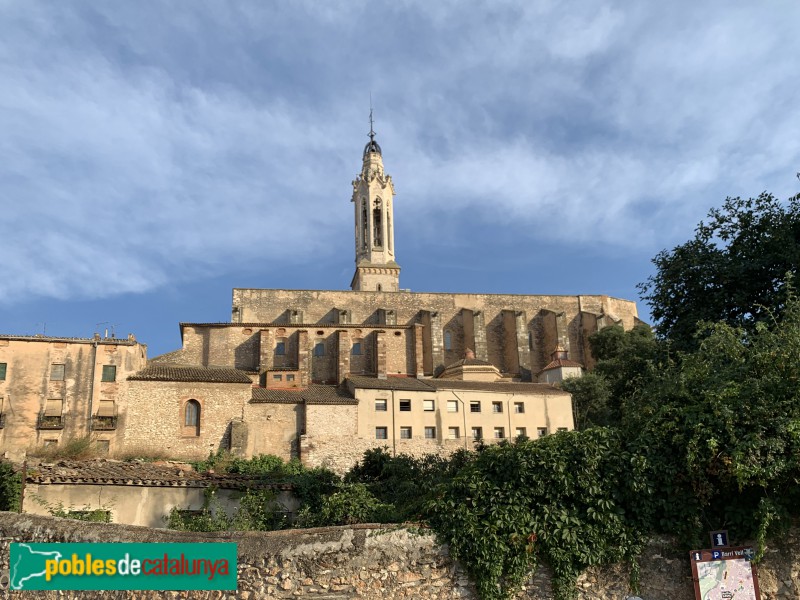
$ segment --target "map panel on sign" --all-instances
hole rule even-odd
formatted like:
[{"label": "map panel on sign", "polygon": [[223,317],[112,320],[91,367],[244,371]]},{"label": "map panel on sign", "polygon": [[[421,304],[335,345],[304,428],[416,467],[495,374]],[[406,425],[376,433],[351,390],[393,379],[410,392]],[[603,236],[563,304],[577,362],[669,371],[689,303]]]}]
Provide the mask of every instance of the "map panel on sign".
[{"label": "map panel on sign", "polygon": [[700,587],[701,600],[758,600],[753,583],[751,563],[745,559],[737,559],[733,560],[720,560],[700,563],[697,565]]},{"label": "map panel on sign", "polygon": [[691,551],[691,555],[696,595],[697,600],[760,600],[758,581],[753,565],[752,560],[754,553],[752,548],[732,548],[723,550],[707,550]]}]

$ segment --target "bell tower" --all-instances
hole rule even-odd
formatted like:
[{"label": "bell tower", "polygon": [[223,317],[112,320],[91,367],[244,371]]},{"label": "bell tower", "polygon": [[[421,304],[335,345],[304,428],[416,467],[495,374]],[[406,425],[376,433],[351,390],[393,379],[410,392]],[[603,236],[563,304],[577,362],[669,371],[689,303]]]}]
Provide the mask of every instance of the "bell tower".
[{"label": "bell tower", "polygon": [[400,267],[395,260],[394,228],[393,207],[394,187],[390,176],[384,173],[381,148],[376,142],[371,109],[370,114],[370,140],[364,148],[361,172],[353,182],[353,191],[352,200],[355,210],[355,255],[356,269],[351,284],[352,291],[372,291],[395,292],[399,290],[399,277]]}]

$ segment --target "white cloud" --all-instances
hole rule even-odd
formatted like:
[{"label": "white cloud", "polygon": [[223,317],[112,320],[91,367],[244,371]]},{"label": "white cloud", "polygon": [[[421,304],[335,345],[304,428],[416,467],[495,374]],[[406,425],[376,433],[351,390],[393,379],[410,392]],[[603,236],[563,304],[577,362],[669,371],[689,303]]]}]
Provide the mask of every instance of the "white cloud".
[{"label": "white cloud", "polygon": [[[754,195],[766,186],[782,196],[792,192],[790,178],[800,166],[800,91],[791,84],[800,43],[792,30],[800,11],[793,3],[732,9],[723,3],[646,6],[599,2],[518,2],[476,3],[464,11],[461,3],[402,3],[383,10],[367,3],[311,3],[271,6],[255,2],[227,7],[197,3],[178,11],[168,3],[85,7],[69,4],[46,10],[30,5],[0,8],[0,147],[1,232],[7,248],[6,275],[0,283],[0,301],[15,302],[24,296],[91,297],[151,289],[166,282],[256,261],[303,263],[323,256],[331,241],[350,234],[349,183],[358,170],[369,91],[375,92],[379,139],[399,193],[397,208],[413,210],[418,220],[435,213],[463,218],[457,207],[469,207],[464,227],[510,219],[553,241],[609,244],[647,253],[686,233],[706,210],[729,194]],[[559,227],[541,227],[542,219],[557,219]]]}]

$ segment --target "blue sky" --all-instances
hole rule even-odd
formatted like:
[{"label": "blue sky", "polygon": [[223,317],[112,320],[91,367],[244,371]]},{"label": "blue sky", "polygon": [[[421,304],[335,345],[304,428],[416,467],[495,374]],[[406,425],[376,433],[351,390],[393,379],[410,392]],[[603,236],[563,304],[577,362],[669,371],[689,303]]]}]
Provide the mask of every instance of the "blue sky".
[{"label": "blue sky", "polygon": [[765,189],[784,199],[800,190],[795,174],[800,168],[800,4],[793,1],[759,3],[551,1],[323,2],[28,2],[0,1],[0,227],[5,269],[0,281],[0,333],[88,336],[107,327],[122,337],[133,331],[153,356],[179,347],[179,321],[229,321],[232,287],[347,289],[354,269],[351,188],[367,138],[370,92],[386,169],[395,182],[396,245],[402,285],[412,290],[548,294],[600,293],[638,300],[636,286],[652,272],[650,257],[689,238],[697,221],[727,196],[754,196]]}]

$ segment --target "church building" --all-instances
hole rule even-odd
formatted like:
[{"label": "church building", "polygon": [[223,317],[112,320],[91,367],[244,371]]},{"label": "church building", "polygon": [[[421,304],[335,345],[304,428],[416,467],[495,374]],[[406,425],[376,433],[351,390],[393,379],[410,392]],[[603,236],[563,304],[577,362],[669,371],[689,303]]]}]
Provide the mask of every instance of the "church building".
[{"label": "church building", "polygon": [[[114,435],[105,434],[110,453],[158,448],[177,458],[197,458],[223,448],[243,457],[266,453],[345,471],[369,448],[387,447],[393,452],[446,454],[480,440],[489,443],[520,436],[537,437],[574,428],[570,395],[553,384],[593,367],[588,335],[614,323],[629,329],[638,322],[635,302],[599,295],[520,295],[417,292],[401,288],[394,224],[395,191],[391,176],[385,173],[382,152],[372,129],[352,191],[354,223],[355,267],[349,290],[234,289],[229,323],[180,323],[182,348],[146,361],[143,348],[132,337],[122,349],[132,356],[118,372],[114,389]],[[66,425],[61,436],[37,428],[50,408],[50,360],[59,345],[84,343],[78,340],[37,340],[43,354],[37,385],[14,386],[20,370],[9,335],[0,338],[0,443],[0,450],[19,455],[24,439],[28,446],[67,441]],[[95,426],[102,402],[83,399],[88,387],[73,386],[74,398],[64,397],[60,413],[65,423],[79,423],[68,434],[99,434]],[[92,377],[98,379],[97,347],[95,343]],[[70,414],[71,406],[80,406],[81,416]]]}]

